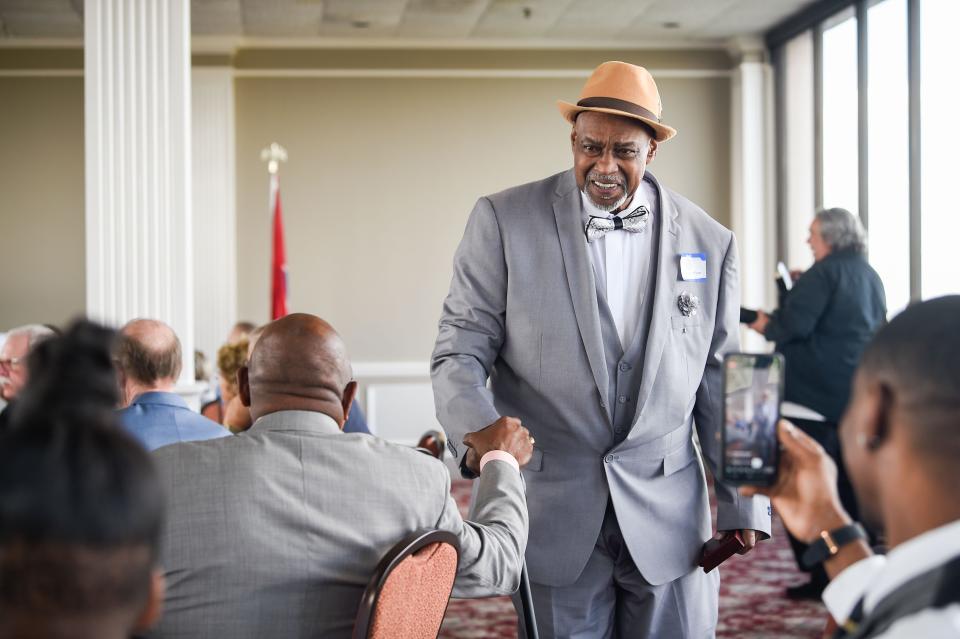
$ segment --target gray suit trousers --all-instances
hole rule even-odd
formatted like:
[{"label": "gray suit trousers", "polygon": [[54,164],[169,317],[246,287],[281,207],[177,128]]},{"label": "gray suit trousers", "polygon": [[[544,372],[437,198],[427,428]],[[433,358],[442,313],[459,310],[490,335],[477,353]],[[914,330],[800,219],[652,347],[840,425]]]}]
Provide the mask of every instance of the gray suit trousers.
[{"label": "gray suit trousers", "polygon": [[[531,588],[541,639],[623,639],[645,637],[699,639],[715,637],[718,613],[719,570],[705,573],[699,567],[667,584],[651,585],[639,572],[626,546],[612,504],[608,502],[601,533],[586,566],[576,582],[568,586],[554,586],[532,583]],[[520,639],[527,639],[521,624],[517,633]],[[520,612],[518,594],[512,599]]]}]

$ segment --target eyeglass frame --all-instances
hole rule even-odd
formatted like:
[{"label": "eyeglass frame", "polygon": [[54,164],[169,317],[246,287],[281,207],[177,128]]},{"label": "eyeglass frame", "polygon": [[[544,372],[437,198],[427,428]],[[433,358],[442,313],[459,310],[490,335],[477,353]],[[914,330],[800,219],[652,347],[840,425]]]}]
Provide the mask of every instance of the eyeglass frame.
[{"label": "eyeglass frame", "polygon": [[12,369],[16,366],[18,366],[26,359],[23,357],[10,357],[12,358],[0,359],[0,368]]}]

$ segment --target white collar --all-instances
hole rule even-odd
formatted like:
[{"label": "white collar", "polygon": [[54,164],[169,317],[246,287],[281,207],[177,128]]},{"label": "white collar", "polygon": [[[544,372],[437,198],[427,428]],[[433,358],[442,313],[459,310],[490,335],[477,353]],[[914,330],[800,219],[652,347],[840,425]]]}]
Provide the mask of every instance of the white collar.
[{"label": "white collar", "polygon": [[885,597],[911,579],[936,568],[951,558],[960,555],[960,519],[921,534],[891,549],[886,557],[887,561],[874,582],[865,595],[864,602],[864,610],[869,612]]}]

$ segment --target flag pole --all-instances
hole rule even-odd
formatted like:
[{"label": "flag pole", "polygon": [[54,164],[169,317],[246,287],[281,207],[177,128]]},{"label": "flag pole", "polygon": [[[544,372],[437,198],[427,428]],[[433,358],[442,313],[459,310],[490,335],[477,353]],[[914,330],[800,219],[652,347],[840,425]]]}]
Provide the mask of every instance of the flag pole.
[{"label": "flag pole", "polygon": [[287,270],[283,232],[282,213],[278,178],[279,164],[287,161],[287,152],[282,146],[275,142],[268,147],[262,150],[260,156],[262,161],[267,162],[267,168],[269,175],[269,207],[272,231],[271,283],[271,319],[275,320],[287,314]]}]

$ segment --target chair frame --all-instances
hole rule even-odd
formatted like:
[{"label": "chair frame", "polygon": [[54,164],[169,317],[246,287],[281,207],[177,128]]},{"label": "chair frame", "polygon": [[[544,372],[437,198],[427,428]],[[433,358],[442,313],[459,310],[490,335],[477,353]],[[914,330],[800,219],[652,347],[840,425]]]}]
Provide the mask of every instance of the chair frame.
[{"label": "chair frame", "polygon": [[[448,531],[433,529],[421,529],[412,533],[393,546],[384,556],[378,564],[362,596],[358,610],[353,632],[353,639],[366,639],[370,630],[381,590],[392,572],[402,561],[425,547],[435,543],[447,543],[455,549],[457,557],[457,568],[459,568],[460,554],[459,540],[456,535]],[[449,605],[450,594],[446,599]]]}]

